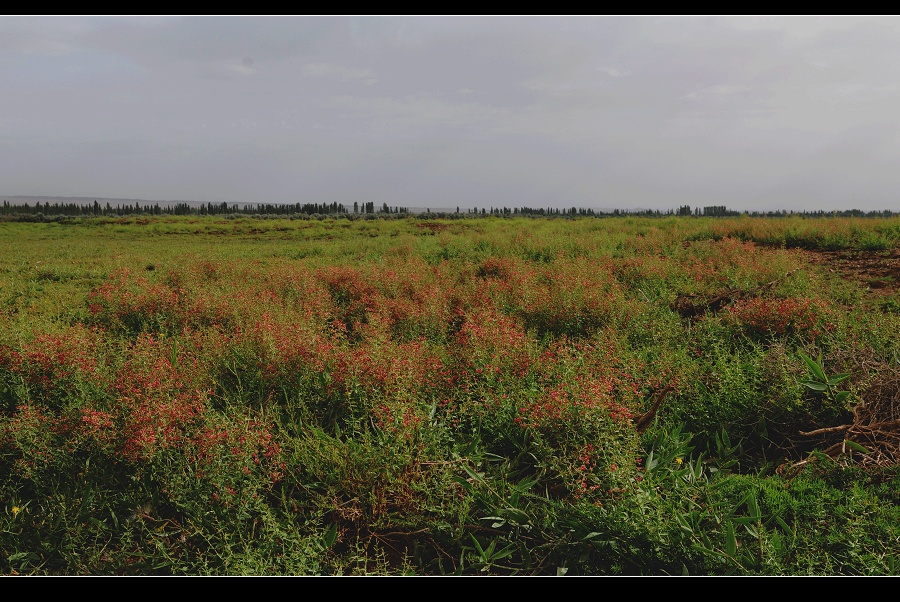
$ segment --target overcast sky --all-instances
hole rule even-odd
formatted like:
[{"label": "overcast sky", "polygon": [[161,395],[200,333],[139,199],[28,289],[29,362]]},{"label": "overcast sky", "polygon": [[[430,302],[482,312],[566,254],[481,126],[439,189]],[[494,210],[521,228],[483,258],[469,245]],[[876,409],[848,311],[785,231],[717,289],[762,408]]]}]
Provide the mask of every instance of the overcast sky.
[{"label": "overcast sky", "polygon": [[451,17],[0,17],[0,195],[69,196],[215,202],[373,202],[410,207],[532,206],[671,209],[683,206],[725,205],[738,210],[900,209],[900,19],[892,17]]}]

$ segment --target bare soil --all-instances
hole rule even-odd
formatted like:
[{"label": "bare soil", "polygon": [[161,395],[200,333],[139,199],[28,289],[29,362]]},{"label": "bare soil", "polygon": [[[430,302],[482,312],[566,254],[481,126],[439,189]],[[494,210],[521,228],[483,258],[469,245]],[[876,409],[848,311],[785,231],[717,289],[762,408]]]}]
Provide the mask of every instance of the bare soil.
[{"label": "bare soil", "polygon": [[890,296],[896,294],[900,288],[900,248],[892,251],[862,251],[852,250],[830,251],[804,251],[809,262],[821,266],[830,271],[858,282],[868,288],[873,294],[881,296]]}]

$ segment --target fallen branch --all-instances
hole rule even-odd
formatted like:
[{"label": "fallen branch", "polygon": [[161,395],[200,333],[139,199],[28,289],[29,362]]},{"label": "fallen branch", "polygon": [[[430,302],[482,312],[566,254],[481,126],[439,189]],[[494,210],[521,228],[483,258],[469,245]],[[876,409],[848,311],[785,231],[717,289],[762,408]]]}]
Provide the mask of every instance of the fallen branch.
[{"label": "fallen branch", "polygon": [[645,413],[637,417],[634,422],[636,430],[640,434],[646,431],[649,427],[656,415],[661,403],[667,394],[673,390],[674,386],[670,384],[664,388],[656,392],[650,409]]},{"label": "fallen branch", "polygon": [[814,436],[828,433],[841,431],[846,430],[852,427],[854,425],[839,425],[841,426],[830,427],[818,429],[811,431],[800,431],[799,434],[803,436]]}]

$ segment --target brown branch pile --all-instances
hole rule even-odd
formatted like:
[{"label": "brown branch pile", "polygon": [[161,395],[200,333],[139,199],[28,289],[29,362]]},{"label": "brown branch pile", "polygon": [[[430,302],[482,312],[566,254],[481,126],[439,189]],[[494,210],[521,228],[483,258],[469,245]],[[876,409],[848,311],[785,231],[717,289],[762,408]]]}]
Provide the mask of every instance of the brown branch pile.
[{"label": "brown branch pile", "polygon": [[[851,457],[860,465],[868,468],[885,467],[900,464],[900,365],[894,363],[881,366],[871,383],[861,395],[862,401],[854,407],[852,421],[848,424],[799,433],[807,437],[821,437],[823,445],[829,445],[822,452],[834,458],[843,455]],[[847,444],[848,441],[864,447],[868,453],[862,453]]]}]

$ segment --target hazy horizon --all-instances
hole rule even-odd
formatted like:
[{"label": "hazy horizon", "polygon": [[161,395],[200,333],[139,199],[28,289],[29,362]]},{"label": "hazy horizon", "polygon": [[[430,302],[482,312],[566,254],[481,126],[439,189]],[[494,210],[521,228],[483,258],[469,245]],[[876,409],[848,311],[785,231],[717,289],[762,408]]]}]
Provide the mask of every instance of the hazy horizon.
[{"label": "hazy horizon", "polygon": [[899,210],[895,195],[900,188],[900,115],[895,107],[900,99],[900,17],[22,17],[0,17],[0,70],[6,85],[0,107],[0,185],[9,197],[68,197],[222,203],[354,203],[426,208],[535,207],[667,210],[681,206],[726,206],[737,211]]}]

